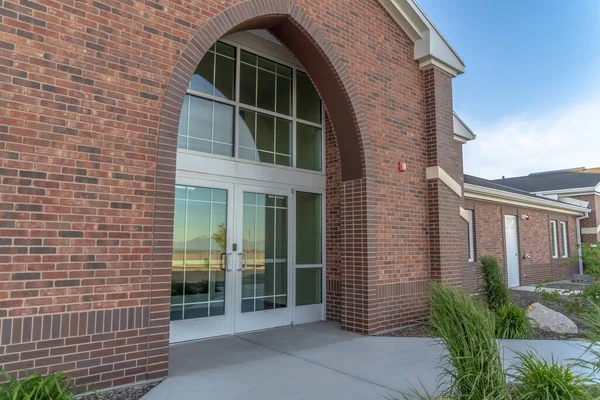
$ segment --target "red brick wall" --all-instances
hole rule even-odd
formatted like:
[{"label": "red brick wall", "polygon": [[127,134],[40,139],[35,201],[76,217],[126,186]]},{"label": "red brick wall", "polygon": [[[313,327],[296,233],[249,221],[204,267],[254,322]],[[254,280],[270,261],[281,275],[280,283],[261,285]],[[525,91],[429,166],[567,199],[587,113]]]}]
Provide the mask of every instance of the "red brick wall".
[{"label": "red brick wall", "polygon": [[[571,263],[566,266],[561,265],[567,261],[562,258],[562,243],[560,234],[560,221],[566,221],[568,232],[569,257],[576,255],[576,222],[573,216],[526,208],[519,208],[481,201],[473,201],[468,203],[468,208],[474,210],[474,228],[475,256],[492,255],[498,259],[503,267],[503,273],[506,278],[504,215],[517,215],[519,246],[520,281],[522,285],[535,285],[547,279],[559,280],[571,278],[573,273],[578,273],[578,263]],[[467,289],[473,292],[478,291],[481,284],[477,263],[466,263],[464,270],[463,280]],[[550,220],[556,220],[559,246],[559,259],[553,259],[551,252],[551,237]],[[519,215],[529,215],[531,220],[522,220]],[[526,254],[532,257],[525,259]]]},{"label": "red brick wall", "polygon": [[[597,228],[600,223],[600,195],[594,195],[572,196],[568,196],[580,200],[585,201],[589,203],[588,207],[591,211],[589,217],[581,220],[581,228]],[[582,242],[589,243],[593,243],[600,242],[600,233],[596,234],[588,234],[582,235]]]},{"label": "red brick wall", "polygon": [[[77,378],[76,383],[92,384],[99,388],[165,376],[167,370],[176,133],[181,99],[190,74],[209,44],[206,39],[241,15],[237,11],[228,17],[216,16],[243,2],[231,0],[142,1],[0,0],[0,315],[1,319],[0,366],[22,374],[24,370],[45,372],[60,369]],[[430,218],[433,208],[442,223],[442,233],[458,242],[463,238],[451,234],[457,227],[458,205],[463,203],[438,182],[425,182],[425,168],[435,159],[462,184],[460,145],[452,141],[451,77],[435,69],[422,72],[413,58],[413,44],[376,1],[254,0],[244,13],[294,14],[294,34],[315,36],[308,39],[297,37],[307,51],[306,62],[325,57],[326,85],[314,67],[308,69],[324,99],[338,138],[339,168],[331,139],[334,128],[328,127],[328,195],[330,279],[333,286],[328,318],[340,318],[344,328],[369,333],[406,324],[425,313],[425,293],[430,274]],[[450,242],[436,252],[436,273],[457,282],[458,264],[465,253]],[[397,172],[397,161],[408,162],[408,173]],[[427,189],[435,184],[434,198]],[[283,38],[286,30],[274,32]]]}]

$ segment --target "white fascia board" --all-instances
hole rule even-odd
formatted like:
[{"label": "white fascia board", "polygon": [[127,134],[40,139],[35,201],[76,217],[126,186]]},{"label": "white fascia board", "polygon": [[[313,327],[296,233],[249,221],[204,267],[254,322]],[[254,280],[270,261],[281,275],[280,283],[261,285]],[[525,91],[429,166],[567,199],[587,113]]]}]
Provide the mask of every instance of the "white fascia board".
[{"label": "white fascia board", "polygon": [[523,195],[485,187],[469,184],[464,184],[465,194],[465,198],[495,202],[519,206],[575,215],[583,215],[591,210],[587,208],[564,203],[558,203],[555,201]]},{"label": "white fascia board", "polygon": [[453,120],[454,136],[458,141],[457,136],[463,138],[465,141],[459,140],[464,143],[467,141],[476,139],[476,136],[473,132],[459,116],[454,111],[453,116]]},{"label": "white fascia board", "polygon": [[572,198],[568,197],[561,197],[557,199],[559,200],[558,201],[565,203],[587,208],[589,206],[589,202]]},{"label": "white fascia board", "polygon": [[598,235],[596,234],[600,233],[600,224],[598,227],[594,228],[581,228],[581,233],[587,235]]},{"label": "white fascia board", "polygon": [[549,190],[533,192],[531,194],[539,195],[543,196],[548,195],[558,195],[559,197],[562,195],[587,195],[591,194],[600,193],[600,190],[598,186],[594,187],[562,189],[556,190]]},{"label": "white fascia board", "polygon": [[465,65],[458,55],[429,19],[422,9],[418,5],[414,0],[378,0],[381,4],[415,43],[414,48],[414,58],[418,61],[422,69],[435,65],[454,76],[464,73],[465,69]]}]

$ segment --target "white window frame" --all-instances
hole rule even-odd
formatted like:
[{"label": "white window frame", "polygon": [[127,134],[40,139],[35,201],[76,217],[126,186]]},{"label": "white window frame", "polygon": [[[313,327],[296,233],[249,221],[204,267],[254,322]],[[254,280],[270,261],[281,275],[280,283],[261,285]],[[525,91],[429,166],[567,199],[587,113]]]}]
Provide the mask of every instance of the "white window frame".
[{"label": "white window frame", "polygon": [[562,257],[564,258],[568,258],[568,253],[569,255],[568,248],[568,237],[567,224],[565,221],[561,221],[560,224],[561,230],[562,250]]},{"label": "white window frame", "polygon": [[552,258],[554,259],[558,258],[558,248],[557,227],[557,222],[556,220],[552,220],[550,221],[551,225],[551,244]]},{"label": "white window frame", "polygon": [[466,210],[468,218],[467,220],[468,226],[468,236],[467,241],[468,239],[469,258],[469,262],[474,262],[475,260],[474,238],[473,219],[473,210]]}]

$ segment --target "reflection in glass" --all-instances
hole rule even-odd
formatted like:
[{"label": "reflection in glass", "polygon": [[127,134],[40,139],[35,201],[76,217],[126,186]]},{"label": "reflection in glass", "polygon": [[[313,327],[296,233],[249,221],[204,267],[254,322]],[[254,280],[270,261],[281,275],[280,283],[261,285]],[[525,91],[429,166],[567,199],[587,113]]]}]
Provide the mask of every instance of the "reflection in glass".
[{"label": "reflection in glass", "polygon": [[243,210],[243,251],[248,255],[248,269],[242,273],[242,294],[241,305],[242,313],[287,307],[287,225],[287,197],[245,192]]},{"label": "reflection in glass", "polygon": [[171,320],[189,319],[223,315],[225,298],[225,261],[223,255],[227,247],[227,190],[183,186],[176,186],[174,229],[174,244],[171,297]]},{"label": "reflection in glass", "polygon": [[233,123],[234,107],[232,106],[190,95],[187,95],[184,102],[184,106],[180,118],[178,142],[178,147],[196,151],[222,155],[227,156],[233,156],[233,149],[234,127]]}]

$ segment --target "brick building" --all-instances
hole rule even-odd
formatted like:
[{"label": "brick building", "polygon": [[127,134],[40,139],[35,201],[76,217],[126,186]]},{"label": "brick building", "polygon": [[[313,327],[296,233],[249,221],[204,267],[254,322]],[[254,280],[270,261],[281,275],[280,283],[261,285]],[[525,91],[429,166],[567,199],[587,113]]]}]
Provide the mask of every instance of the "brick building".
[{"label": "brick building", "polygon": [[[573,274],[579,274],[583,270],[579,262],[568,262],[570,258],[578,255],[577,244],[582,242],[582,233],[586,232],[585,227],[594,217],[594,202],[588,202],[588,197],[562,195],[561,197],[536,193],[510,186],[520,178],[491,181],[465,174],[465,206],[468,223],[468,241],[469,261],[463,270],[463,286],[474,292],[480,290],[481,278],[478,273],[478,257],[484,255],[493,255],[499,260],[504,269],[504,276],[510,286],[535,285],[547,279],[559,280],[572,278]],[[540,176],[544,174],[531,174]]]},{"label": "brick building", "polygon": [[102,389],[166,376],[169,343],[326,319],[339,321],[343,329],[371,334],[406,325],[425,315],[427,287],[431,279],[462,285],[468,260],[462,145],[475,137],[452,111],[452,78],[465,71],[462,61],[413,0],[202,0],[0,0],[0,367],[22,378],[26,372],[67,372],[79,384]]}]

